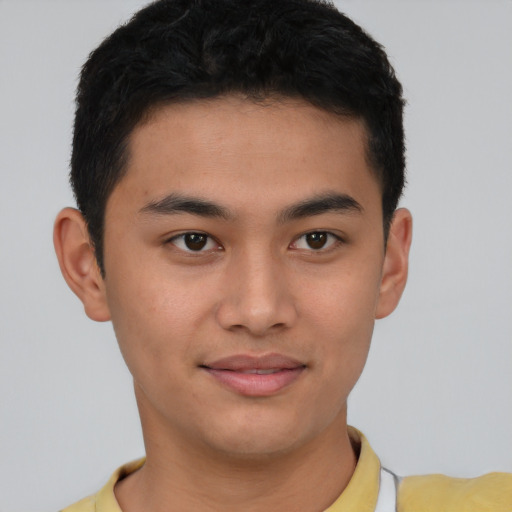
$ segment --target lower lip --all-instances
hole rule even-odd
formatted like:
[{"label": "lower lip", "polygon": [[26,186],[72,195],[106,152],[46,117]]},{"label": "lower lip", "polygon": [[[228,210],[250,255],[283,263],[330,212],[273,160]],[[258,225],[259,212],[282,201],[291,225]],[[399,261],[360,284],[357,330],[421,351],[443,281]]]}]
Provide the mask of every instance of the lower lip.
[{"label": "lower lip", "polygon": [[245,373],[229,370],[223,370],[217,369],[203,368],[212,376],[225,386],[238,393],[245,396],[262,397],[274,395],[297,380],[306,367],[298,367],[291,369],[284,369],[274,373],[268,374]]}]

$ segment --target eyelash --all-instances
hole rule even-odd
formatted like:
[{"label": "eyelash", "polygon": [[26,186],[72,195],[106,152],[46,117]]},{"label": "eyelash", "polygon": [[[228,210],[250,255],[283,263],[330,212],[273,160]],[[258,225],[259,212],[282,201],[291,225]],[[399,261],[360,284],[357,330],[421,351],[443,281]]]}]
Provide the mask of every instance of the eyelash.
[{"label": "eyelash", "polygon": [[[319,230],[317,231],[310,231],[299,236],[288,246],[292,249],[297,250],[308,251],[319,254],[327,252],[342,244],[344,241],[341,237],[331,232]],[[206,233],[190,231],[176,235],[168,239],[165,243],[174,245],[177,249],[189,254],[198,254],[211,252],[212,249],[223,250],[222,246],[211,236]],[[316,237],[321,244],[323,242],[322,237],[326,237],[324,243],[321,247],[298,247],[299,241],[304,240],[307,245],[315,240],[306,241],[308,237]],[[200,245],[203,241],[205,243],[196,250],[187,245],[186,237],[197,237],[196,243]],[[210,247],[204,250],[210,243],[216,247]],[[195,243],[193,238],[187,242]]]},{"label": "eyelash", "polygon": [[[216,245],[216,248],[221,248],[220,244],[216,242],[214,238],[207,234],[202,232],[186,232],[173,236],[164,243],[169,243],[173,245],[183,252],[193,254],[199,254],[205,252],[210,252],[212,248],[209,248],[203,251],[202,249],[209,244],[213,244]],[[197,250],[192,249],[186,246],[186,237],[194,237],[206,239],[205,245]],[[178,241],[181,241],[183,247],[178,246]]]},{"label": "eyelash", "polygon": [[[322,253],[327,252],[333,249],[343,243],[344,241],[341,237],[331,232],[327,231],[317,230],[319,231],[310,231],[298,237],[294,240],[290,246],[298,250],[305,250],[310,251],[314,253]],[[307,240],[305,239],[309,236],[313,236],[314,235],[322,237],[325,236],[326,240],[327,248],[324,245],[318,248],[308,247],[301,248],[296,246],[301,239]]]}]

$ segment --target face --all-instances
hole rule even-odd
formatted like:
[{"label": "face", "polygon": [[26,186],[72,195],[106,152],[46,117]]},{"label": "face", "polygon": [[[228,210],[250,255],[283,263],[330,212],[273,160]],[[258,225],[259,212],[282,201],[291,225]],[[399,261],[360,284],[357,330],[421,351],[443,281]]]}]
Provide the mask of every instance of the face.
[{"label": "face", "polygon": [[365,132],[360,122],[334,116],[299,101],[285,100],[259,105],[234,97],[164,107],[132,133],[127,172],[108,199],[105,218],[105,299],[124,358],[134,378],[144,430],[165,431],[185,443],[228,454],[270,454],[294,449],[346,424],[346,398],[361,373],[368,353],[375,317],[389,313],[381,303],[386,262],[380,188],[365,159]]}]

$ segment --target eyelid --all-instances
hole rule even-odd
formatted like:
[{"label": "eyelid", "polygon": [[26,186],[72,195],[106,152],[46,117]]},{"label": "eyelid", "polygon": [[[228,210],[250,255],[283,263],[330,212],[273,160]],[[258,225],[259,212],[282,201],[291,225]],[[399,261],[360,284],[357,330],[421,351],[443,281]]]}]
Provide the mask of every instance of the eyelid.
[{"label": "eyelid", "polygon": [[[313,253],[323,253],[335,248],[341,244],[345,242],[344,238],[340,235],[328,230],[316,229],[318,230],[310,230],[298,236],[294,239],[290,245],[292,249],[309,251]],[[313,234],[324,234],[334,239],[324,247],[317,249],[311,247],[307,247],[301,248],[296,247],[298,241],[307,236]]]},{"label": "eyelid", "polygon": [[[189,255],[199,255],[203,253],[207,253],[212,252],[212,250],[218,249],[222,250],[223,248],[221,244],[212,236],[208,233],[197,230],[190,230],[175,234],[163,240],[165,245],[169,244],[174,246],[178,250]],[[206,245],[213,243],[216,247],[204,248],[200,250],[193,250],[186,247],[184,243],[184,237],[188,235],[198,235],[206,237],[208,239]],[[181,239],[183,242],[183,247],[181,247],[175,242]]]}]

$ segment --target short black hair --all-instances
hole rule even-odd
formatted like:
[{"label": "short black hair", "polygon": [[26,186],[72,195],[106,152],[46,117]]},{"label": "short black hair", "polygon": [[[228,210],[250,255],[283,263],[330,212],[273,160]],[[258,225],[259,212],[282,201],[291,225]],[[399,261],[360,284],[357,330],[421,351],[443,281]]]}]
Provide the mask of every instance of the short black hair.
[{"label": "short black hair", "polygon": [[86,221],[100,270],[104,273],[103,256],[103,237],[105,208],[109,195],[124,174],[129,156],[128,139],[134,128],[154,109],[169,103],[184,102],[235,94],[257,101],[274,96],[300,98],[328,112],[359,118],[364,122],[367,134],[367,153],[370,164],[381,185],[385,235],[404,186],[405,159],[402,88],[384,51],[363,29],[337,10],[331,3],[321,0],[158,0],[142,9],[127,23],[119,27],[92,52],[82,69],[77,94],[70,178],[77,204]]}]

